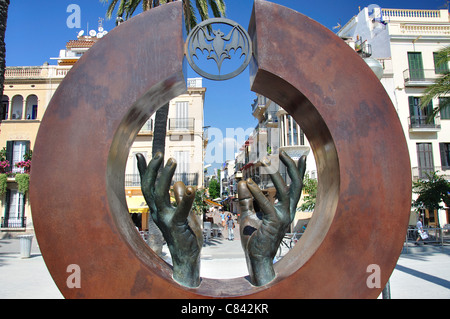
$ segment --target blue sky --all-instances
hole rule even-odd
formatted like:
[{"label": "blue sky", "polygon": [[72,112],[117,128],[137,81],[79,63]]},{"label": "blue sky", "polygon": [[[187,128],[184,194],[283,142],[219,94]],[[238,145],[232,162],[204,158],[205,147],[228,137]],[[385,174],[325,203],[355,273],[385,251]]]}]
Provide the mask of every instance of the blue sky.
[{"label": "blue sky", "polygon": [[[110,31],[115,25],[114,20],[105,20],[107,6],[98,0],[47,0],[43,1],[29,0],[12,0],[10,4],[6,36],[6,66],[34,66],[41,65],[45,62],[56,64],[51,58],[59,56],[59,50],[64,49],[67,41],[75,39],[80,30],[97,29],[99,18],[104,18],[103,25],[106,30]],[[205,126],[220,128],[225,136],[225,128],[245,128],[254,127],[257,123],[251,114],[251,105],[256,95],[250,91],[248,69],[239,76],[226,82],[215,82],[204,79],[203,84],[207,89],[205,105]],[[333,0],[308,1],[304,0],[276,0],[271,1],[301,12],[332,30],[339,22],[342,26],[358,12],[358,7],[363,8],[374,3],[384,8],[423,9],[437,9],[446,4],[445,0],[382,0],[376,1],[354,0],[337,1]],[[241,24],[244,28],[248,27],[253,4],[253,0],[226,0],[227,8],[227,17]],[[81,28],[68,28],[67,19],[72,12],[67,12],[68,6],[72,4],[78,4],[81,10]],[[187,77],[197,77],[196,73],[189,68]]]}]

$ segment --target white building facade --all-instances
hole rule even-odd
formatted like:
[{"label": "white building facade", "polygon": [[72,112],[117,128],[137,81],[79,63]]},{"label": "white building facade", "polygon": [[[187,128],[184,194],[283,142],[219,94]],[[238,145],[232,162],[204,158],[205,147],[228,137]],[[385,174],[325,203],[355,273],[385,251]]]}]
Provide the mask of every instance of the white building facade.
[{"label": "white building facade", "polygon": [[[439,50],[450,45],[450,16],[448,10],[426,10],[386,9],[373,5],[362,10],[337,32],[337,35],[344,39],[359,52],[363,51],[380,62],[384,71],[381,81],[392,101],[402,125],[409,151],[411,163],[413,180],[426,178],[427,174],[436,171],[450,180],[450,114],[448,110],[442,112],[431,122],[427,121],[428,115],[441,103],[443,99],[434,99],[424,110],[419,107],[421,98],[426,88],[433,84],[436,79],[444,72],[448,71],[449,65],[438,66],[436,62],[436,55]],[[442,226],[450,222],[448,211],[443,211],[437,216],[427,212],[426,221],[430,225],[437,225],[438,221]]]}]

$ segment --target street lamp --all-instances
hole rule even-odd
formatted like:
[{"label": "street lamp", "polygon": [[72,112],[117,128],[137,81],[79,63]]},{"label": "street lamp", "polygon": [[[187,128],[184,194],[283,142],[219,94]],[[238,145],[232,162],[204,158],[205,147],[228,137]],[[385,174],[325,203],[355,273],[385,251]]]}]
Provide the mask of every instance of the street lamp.
[{"label": "street lamp", "polygon": [[383,76],[384,72],[384,70],[382,65],[377,59],[370,57],[365,57],[364,60],[372,70],[378,78],[380,81]]}]

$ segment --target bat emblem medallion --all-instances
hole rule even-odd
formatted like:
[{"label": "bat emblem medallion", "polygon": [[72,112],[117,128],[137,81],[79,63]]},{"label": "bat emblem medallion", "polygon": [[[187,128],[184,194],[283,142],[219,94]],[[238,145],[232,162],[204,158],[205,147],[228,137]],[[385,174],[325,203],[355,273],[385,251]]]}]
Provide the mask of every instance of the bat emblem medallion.
[{"label": "bat emblem medallion", "polygon": [[[195,27],[190,33],[186,42],[186,56],[189,64],[198,74],[208,79],[220,81],[230,79],[240,74],[248,65],[252,56],[252,44],[250,37],[245,29],[237,23],[231,20],[223,18],[212,18],[204,21]],[[202,66],[208,65],[208,62],[215,61],[214,68],[210,67],[206,70],[202,69],[199,65],[201,61]],[[225,67],[224,60],[230,60],[229,64]],[[216,75],[209,69],[217,69]],[[232,58],[236,58],[237,61],[231,62]]]}]

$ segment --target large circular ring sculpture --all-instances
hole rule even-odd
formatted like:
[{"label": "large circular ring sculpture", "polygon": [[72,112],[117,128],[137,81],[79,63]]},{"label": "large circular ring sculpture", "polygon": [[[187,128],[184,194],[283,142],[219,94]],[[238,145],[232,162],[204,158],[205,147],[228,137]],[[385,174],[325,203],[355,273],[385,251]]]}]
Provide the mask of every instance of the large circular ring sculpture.
[{"label": "large circular ring sculpture", "polygon": [[[344,42],[318,23],[294,11],[266,1],[256,0],[249,30],[254,46],[254,58],[251,64],[252,90],[266,96],[286,109],[301,126],[310,141],[318,167],[319,185],[316,211],[303,238],[276,266],[277,278],[265,287],[254,287],[244,278],[225,280],[203,279],[199,288],[189,289],[177,284],[171,277],[171,268],[147,247],[134,229],[128,216],[124,190],[125,166],[130,147],[141,126],[158,108],[185,91],[182,4],[177,2],[158,7],[138,16],[116,28],[89,50],[71,70],[55,94],[46,112],[39,131],[35,147],[30,194],[35,230],[44,259],[55,282],[66,298],[195,298],[218,297],[273,298],[376,298],[389,279],[401,251],[409,215],[411,192],[410,162],[403,131],[391,101],[376,77],[364,62]],[[381,288],[367,286],[368,267],[374,264],[381,268]],[[68,265],[77,264],[80,270],[81,288],[67,286]]]}]

